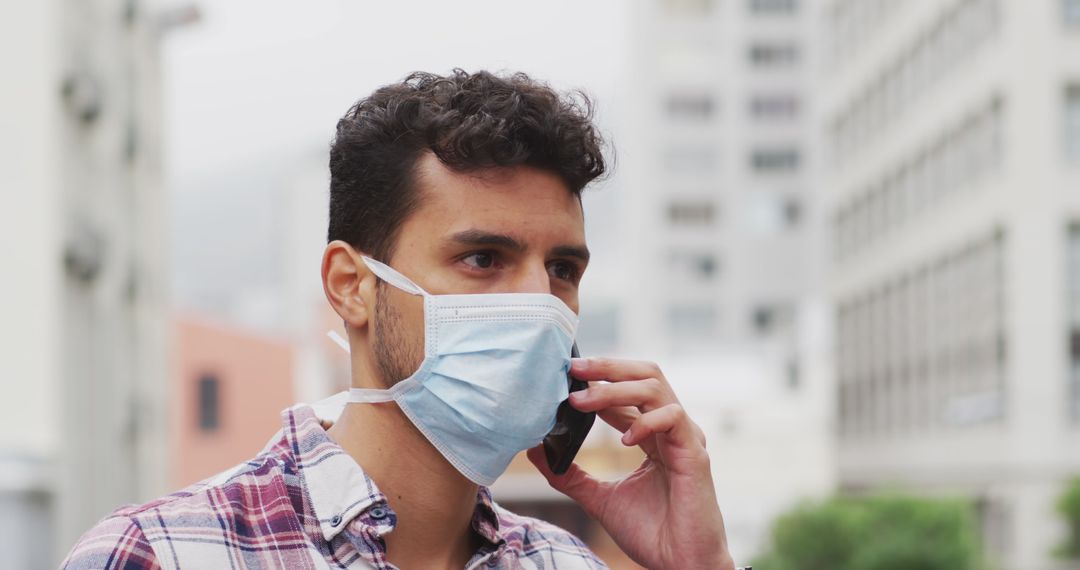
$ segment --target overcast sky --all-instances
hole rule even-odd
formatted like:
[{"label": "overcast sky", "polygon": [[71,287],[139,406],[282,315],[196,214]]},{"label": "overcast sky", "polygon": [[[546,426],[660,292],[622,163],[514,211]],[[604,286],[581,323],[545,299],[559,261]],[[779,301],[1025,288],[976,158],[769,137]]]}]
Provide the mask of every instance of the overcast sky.
[{"label": "overcast sky", "polygon": [[202,22],[173,33],[165,45],[165,98],[167,113],[167,164],[171,175],[182,175],[306,144],[326,144],[337,118],[356,100],[379,86],[396,80],[413,70],[446,71],[454,67],[522,70],[560,87],[581,87],[598,97],[601,114],[611,111],[623,70],[626,17],[622,0],[518,2],[503,0],[461,1],[456,2],[403,0],[386,1],[204,0],[198,3],[203,15]]},{"label": "overcast sky", "polygon": [[[622,0],[520,2],[485,0],[472,2],[360,1],[204,0],[198,3],[203,15],[201,22],[172,32],[164,45],[165,160],[167,185],[170,193],[173,298],[178,305],[264,328],[289,301],[281,285],[292,269],[282,265],[283,238],[281,193],[295,164],[322,165],[336,121],[356,100],[416,69],[444,73],[453,68],[524,71],[559,88],[581,88],[596,98],[600,128],[617,143],[616,104],[625,76],[627,17]],[[586,193],[587,234],[595,260],[583,285],[583,296],[616,271],[602,268],[615,262],[618,195],[608,191]],[[321,245],[304,254],[303,267],[316,268],[310,277],[316,279]],[[618,186],[614,176],[606,186]]]}]

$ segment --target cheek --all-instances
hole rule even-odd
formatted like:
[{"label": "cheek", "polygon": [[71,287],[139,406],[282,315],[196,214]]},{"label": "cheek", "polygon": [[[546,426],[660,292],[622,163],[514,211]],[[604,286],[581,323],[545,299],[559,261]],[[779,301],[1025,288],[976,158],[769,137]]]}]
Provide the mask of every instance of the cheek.
[{"label": "cheek", "polygon": [[556,296],[560,298],[574,313],[580,315],[580,311],[579,300],[578,296],[576,292],[573,294],[557,294]]},{"label": "cheek", "polygon": [[423,298],[392,289],[389,285],[381,285],[377,294],[378,310],[380,322],[378,326],[390,328],[394,330],[382,330],[381,334],[390,342],[403,343],[423,342],[424,321],[423,310]]},{"label": "cheek", "polygon": [[423,299],[415,296],[407,295],[408,299],[405,299],[401,306],[401,312],[403,332],[410,341],[415,343],[422,348],[424,340],[424,322]]}]

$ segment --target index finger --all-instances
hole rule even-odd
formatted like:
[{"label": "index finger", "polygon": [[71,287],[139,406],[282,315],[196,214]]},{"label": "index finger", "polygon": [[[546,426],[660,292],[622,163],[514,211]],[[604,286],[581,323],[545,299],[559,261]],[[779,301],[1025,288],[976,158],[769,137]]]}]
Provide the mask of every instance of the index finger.
[{"label": "index finger", "polygon": [[601,357],[572,358],[571,373],[575,378],[585,381],[606,380],[614,382],[652,378],[664,379],[662,372],[656,363],[648,361],[631,360]]}]

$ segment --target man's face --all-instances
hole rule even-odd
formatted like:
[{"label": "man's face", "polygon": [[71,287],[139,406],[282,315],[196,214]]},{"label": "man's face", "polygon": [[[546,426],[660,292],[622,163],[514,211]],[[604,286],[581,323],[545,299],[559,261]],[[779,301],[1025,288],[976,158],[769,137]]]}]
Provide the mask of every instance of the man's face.
[{"label": "man's face", "polygon": [[[416,182],[420,195],[419,206],[401,226],[389,264],[431,294],[514,293],[550,293],[578,312],[578,286],[588,261],[581,204],[556,175],[529,167],[483,171],[478,173],[457,173],[446,168],[430,152],[418,160]],[[374,359],[387,386],[410,376],[423,360],[424,327],[422,298],[407,294],[383,282],[378,287],[372,334]]]}]

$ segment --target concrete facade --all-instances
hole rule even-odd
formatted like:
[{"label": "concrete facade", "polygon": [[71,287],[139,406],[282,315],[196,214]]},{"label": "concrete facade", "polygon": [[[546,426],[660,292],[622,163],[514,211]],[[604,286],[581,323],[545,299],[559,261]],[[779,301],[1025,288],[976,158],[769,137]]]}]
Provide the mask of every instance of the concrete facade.
[{"label": "concrete facade", "polygon": [[843,489],[854,492],[893,487],[929,494],[962,494],[977,501],[988,554],[1006,568],[1039,570],[1060,567],[1049,552],[1064,535],[1052,506],[1066,476],[1080,472],[1080,418],[1070,407],[1077,381],[1070,374],[1070,308],[1077,300],[1069,285],[1069,231],[1080,213],[1080,168],[1068,151],[1078,130],[1069,133],[1070,91],[1080,78],[1080,30],[1067,16],[1067,1],[1036,3],[1001,0],[911,1],[836,0],[823,5],[820,16],[831,42],[821,89],[829,153],[825,165],[833,263],[832,293],[837,327],[839,474]]},{"label": "concrete facade", "polygon": [[812,21],[799,2],[638,0],[631,9],[631,66],[623,121],[625,136],[618,143],[625,216],[627,264],[642,270],[625,277],[635,285],[624,289],[626,307],[624,345],[629,349],[681,353],[707,352],[719,342],[779,342],[794,346],[793,334],[805,301],[821,295],[821,223],[813,188],[816,165],[813,122],[814,103],[808,86],[816,65]]},{"label": "concrete facade", "polygon": [[0,101],[6,110],[0,122],[0,263],[6,276],[0,303],[0,376],[4,376],[7,411],[0,422],[4,507],[0,512],[5,529],[0,567],[53,567],[80,534],[118,504],[157,496],[164,488],[164,408],[167,274],[164,241],[164,200],[161,182],[158,44],[162,24],[152,3],[121,1],[93,2],[44,1],[6,4],[0,11],[0,49],[5,86]]}]

